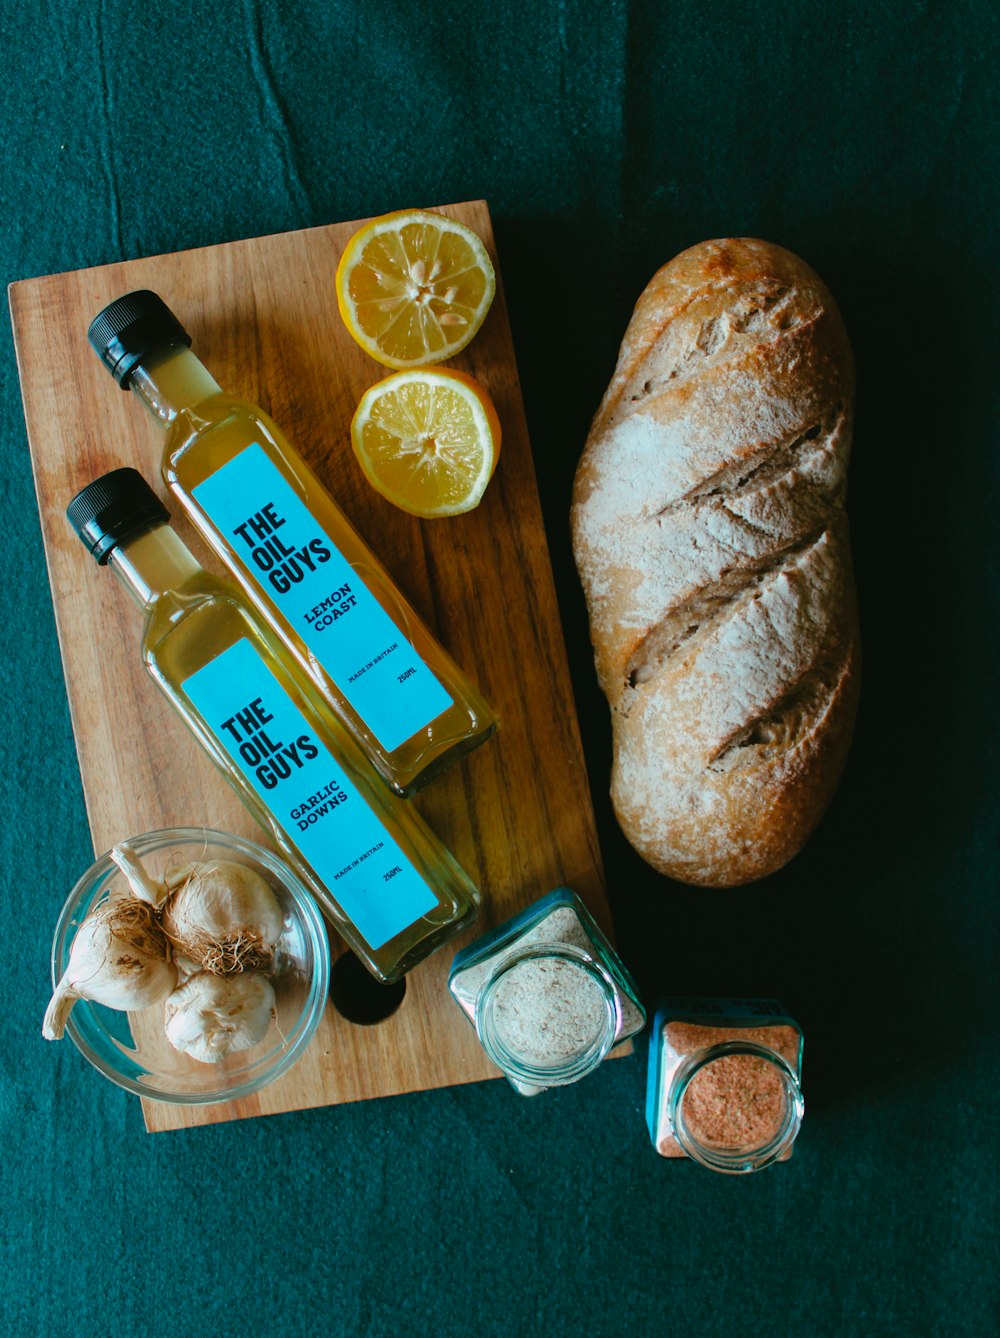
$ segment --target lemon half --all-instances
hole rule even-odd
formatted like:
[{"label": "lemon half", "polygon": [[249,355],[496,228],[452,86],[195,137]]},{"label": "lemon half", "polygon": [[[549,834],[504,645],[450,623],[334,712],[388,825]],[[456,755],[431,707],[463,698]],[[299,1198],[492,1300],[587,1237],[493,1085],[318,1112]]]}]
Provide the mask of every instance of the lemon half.
[{"label": "lemon half", "polygon": [[471,377],[463,373],[438,369],[399,372],[375,384],[363,395],[351,425],[352,446],[367,480],[388,500],[409,513],[430,519],[464,513],[477,506],[494,471],[500,447],[501,433],[496,411],[486,391]]},{"label": "lemon half", "polygon": [[342,257],[336,275],[338,306],[348,331],[363,349],[382,364],[399,369],[429,365],[448,359],[465,347],[482,325],[495,294],[495,272],[483,242],[471,229],[441,214],[417,209],[387,214],[368,223],[353,236]]}]

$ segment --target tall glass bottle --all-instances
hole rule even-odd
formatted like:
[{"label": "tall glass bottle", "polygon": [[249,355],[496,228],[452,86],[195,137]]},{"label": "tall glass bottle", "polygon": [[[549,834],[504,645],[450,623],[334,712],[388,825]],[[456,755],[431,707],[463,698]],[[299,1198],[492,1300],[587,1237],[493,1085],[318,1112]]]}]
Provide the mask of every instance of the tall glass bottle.
[{"label": "tall glass bottle", "polygon": [[465,873],[411,807],[385,789],[359,747],[313,690],[298,665],[234,585],[205,571],[169,524],[169,513],[140,474],[128,468],[112,471],[87,486],[70,503],[66,516],[97,562],[109,565],[145,612],[142,652],[146,667],[239,796],[313,892],[330,921],[378,980],[393,981],[465,926],[477,912],[479,894]]},{"label": "tall glass bottle", "polygon": [[122,388],[133,391],[166,432],[162,475],[195,524],[305,670],[389,784],[400,794],[409,795],[493,734],[497,718],[467,677],[429,632],[311,470],[269,417],[255,406],[225,394],[190,348],[191,339],[157,294],[141,290],[118,299],[98,314],[90,326],[89,340]]}]

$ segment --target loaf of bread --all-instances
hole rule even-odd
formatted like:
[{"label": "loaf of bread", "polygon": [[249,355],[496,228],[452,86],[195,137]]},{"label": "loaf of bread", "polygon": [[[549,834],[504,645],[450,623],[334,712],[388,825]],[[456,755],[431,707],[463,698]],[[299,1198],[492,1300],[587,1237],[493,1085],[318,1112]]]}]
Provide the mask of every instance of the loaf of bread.
[{"label": "loaf of bread", "polygon": [[612,380],[598,410],[576,476],[572,515],[574,552],[588,604],[598,677],[612,711],[614,752],[611,793],[617,817],[630,844],[657,870],[686,883],[726,888],[760,878],[784,865],[804,844],[832,796],[847,754],[858,695],[860,651],[844,498],[852,419],[853,359],[840,316],[828,290],[804,261],[776,246],[752,239],[725,239],[693,246],[662,268],[642,293],[627,329]]}]

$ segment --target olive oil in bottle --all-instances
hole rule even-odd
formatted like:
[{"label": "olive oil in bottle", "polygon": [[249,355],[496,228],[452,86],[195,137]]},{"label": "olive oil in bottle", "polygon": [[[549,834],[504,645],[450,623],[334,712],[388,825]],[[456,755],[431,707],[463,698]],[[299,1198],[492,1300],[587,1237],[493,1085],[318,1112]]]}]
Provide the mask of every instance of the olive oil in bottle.
[{"label": "olive oil in bottle", "polygon": [[262,410],[225,394],[190,348],[191,340],[169,308],[151,291],[125,294],[99,313],[90,326],[89,340],[122,388],[133,390],[166,432],[162,475],[195,524],[281,638],[287,642],[310,678],[398,794],[409,795],[493,734],[497,719],[474,686],[428,631],[312,471]]},{"label": "olive oil in bottle", "polygon": [[476,914],[479,896],[472,882],[415,811],[383,786],[364,754],[316,692],[294,658],[231,582],[206,573],[170,525],[168,511],[140,474],[128,468],[111,471],[82,489],[66,510],[71,524],[99,564],[108,564],[146,613],[142,647],[144,664],[252,814],[313,893],[330,921],[378,980],[393,981],[464,927]]}]

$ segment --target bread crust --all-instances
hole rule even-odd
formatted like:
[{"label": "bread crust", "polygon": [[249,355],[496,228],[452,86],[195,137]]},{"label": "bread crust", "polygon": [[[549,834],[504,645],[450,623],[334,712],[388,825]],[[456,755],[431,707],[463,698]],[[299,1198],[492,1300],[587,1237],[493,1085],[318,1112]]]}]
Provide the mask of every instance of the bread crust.
[{"label": "bread crust", "polygon": [[614,375],[595,417],[575,479],[572,515],[574,552],[588,604],[598,677],[611,707],[614,743],[611,797],[625,836],[654,868],[682,882],[720,887],[740,885],[777,870],[801,848],[831,799],[848,752],[860,683],[860,645],[844,500],[853,411],[853,359],[838,310],[823,282],[802,260],[782,248],[755,239],[724,239],[693,246],[659,270],[639,299],[622,344]]}]

